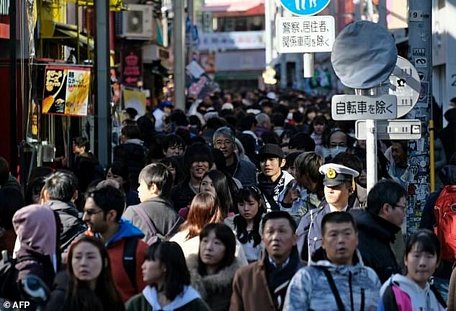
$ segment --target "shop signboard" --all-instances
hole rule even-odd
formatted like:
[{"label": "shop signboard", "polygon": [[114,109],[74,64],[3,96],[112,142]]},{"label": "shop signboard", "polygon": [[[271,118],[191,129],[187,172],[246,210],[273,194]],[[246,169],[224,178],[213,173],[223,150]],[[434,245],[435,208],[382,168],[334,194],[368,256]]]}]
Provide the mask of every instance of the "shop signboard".
[{"label": "shop signboard", "polygon": [[89,95],[90,91],[91,71],[90,67],[74,66],[47,65],[45,69],[44,94],[43,93],[42,114],[53,114],[69,116],[87,116]]}]

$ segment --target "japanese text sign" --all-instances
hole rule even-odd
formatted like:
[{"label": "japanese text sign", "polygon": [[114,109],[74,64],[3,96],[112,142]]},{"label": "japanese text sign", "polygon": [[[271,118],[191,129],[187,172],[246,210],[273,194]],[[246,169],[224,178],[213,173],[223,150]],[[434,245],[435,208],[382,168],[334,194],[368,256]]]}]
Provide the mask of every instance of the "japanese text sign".
[{"label": "japanese text sign", "polygon": [[277,46],[280,53],[298,53],[327,52],[331,52],[335,39],[335,24],[334,17],[330,16],[311,16],[309,17],[300,17],[278,18],[277,21]]},{"label": "japanese text sign", "polygon": [[44,86],[45,86],[42,105],[42,113],[47,114],[55,114],[77,116],[86,116],[87,112],[89,96],[91,76],[90,68],[84,67],[56,66],[48,65],[45,70],[45,79]]},{"label": "japanese text sign", "polygon": [[333,120],[365,120],[369,119],[376,120],[384,120],[397,118],[397,100],[395,95],[383,95],[375,97],[373,96],[347,95],[335,95],[332,99],[331,110]]}]

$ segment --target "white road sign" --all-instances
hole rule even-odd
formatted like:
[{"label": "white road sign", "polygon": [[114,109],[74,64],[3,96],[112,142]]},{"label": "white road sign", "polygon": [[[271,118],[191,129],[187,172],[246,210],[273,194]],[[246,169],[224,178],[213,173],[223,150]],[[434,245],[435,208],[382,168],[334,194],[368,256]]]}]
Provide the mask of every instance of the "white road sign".
[{"label": "white road sign", "polygon": [[334,17],[330,16],[311,16],[307,17],[300,17],[278,18],[276,26],[277,32],[277,45],[279,53],[302,53],[325,52],[331,52],[335,39],[335,24]]},{"label": "white road sign", "polygon": [[397,95],[397,116],[398,118],[403,116],[409,112],[417,102],[420,94],[421,86],[419,74],[415,67],[406,59],[400,56],[398,56],[395,68],[389,78],[389,95]]},{"label": "white road sign", "polygon": [[371,96],[349,95],[334,95],[332,99],[331,110],[333,120],[365,120],[369,119],[376,120],[384,120],[396,118],[397,113],[396,96],[392,95]]},{"label": "white road sign", "polygon": [[[377,121],[376,127],[377,133],[377,139],[396,140],[416,140],[421,138],[421,132],[422,128],[420,120],[410,119],[404,119],[402,120],[381,120]],[[366,139],[366,120],[360,120],[356,121],[355,128],[355,134],[357,139],[362,140]]]}]

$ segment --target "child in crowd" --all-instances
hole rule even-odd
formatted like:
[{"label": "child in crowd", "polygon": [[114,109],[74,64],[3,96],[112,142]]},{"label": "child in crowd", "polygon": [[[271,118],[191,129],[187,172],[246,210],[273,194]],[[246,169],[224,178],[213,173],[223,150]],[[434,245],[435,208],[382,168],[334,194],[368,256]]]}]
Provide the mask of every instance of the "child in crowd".
[{"label": "child in crowd", "polygon": [[440,261],[440,243],[436,235],[429,230],[425,229],[421,229],[413,234],[409,239],[406,245],[404,260],[406,271],[406,275],[396,274],[392,275],[383,285],[380,292],[381,296],[378,309],[391,311],[400,310],[433,310],[435,311],[446,310],[446,303],[433,285],[429,282]]},{"label": "child in crowd", "polygon": [[226,224],[233,228],[237,238],[242,245],[247,259],[249,263],[256,261],[261,257],[262,246],[261,242],[260,225],[261,221],[266,209],[265,204],[260,191],[257,187],[248,187],[240,190],[237,195],[237,205],[239,212],[239,214],[225,220]]}]

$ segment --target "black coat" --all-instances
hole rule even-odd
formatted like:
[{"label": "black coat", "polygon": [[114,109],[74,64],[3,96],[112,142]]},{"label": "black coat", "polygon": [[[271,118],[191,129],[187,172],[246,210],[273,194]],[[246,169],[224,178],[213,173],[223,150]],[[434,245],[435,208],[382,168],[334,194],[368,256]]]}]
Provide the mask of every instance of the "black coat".
[{"label": "black coat", "polygon": [[139,143],[128,142],[114,147],[113,154],[113,162],[120,162],[124,164],[128,167],[130,176],[129,177],[130,186],[134,189],[138,187],[138,179],[140,171],[145,167],[146,161],[147,149]]},{"label": "black coat", "polygon": [[377,274],[381,282],[384,283],[392,274],[400,272],[400,268],[397,263],[395,255],[390,244],[394,242],[396,233],[400,231],[401,228],[380,217],[363,210],[354,210],[356,209],[350,211],[354,216],[358,226],[358,231],[359,241],[358,248],[361,253],[365,265],[372,268]]}]

